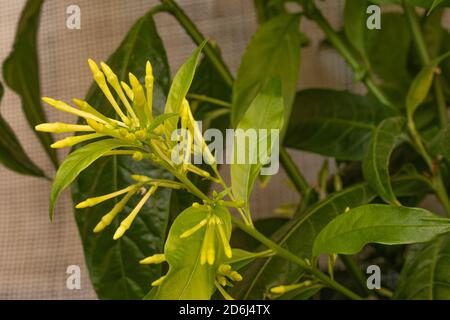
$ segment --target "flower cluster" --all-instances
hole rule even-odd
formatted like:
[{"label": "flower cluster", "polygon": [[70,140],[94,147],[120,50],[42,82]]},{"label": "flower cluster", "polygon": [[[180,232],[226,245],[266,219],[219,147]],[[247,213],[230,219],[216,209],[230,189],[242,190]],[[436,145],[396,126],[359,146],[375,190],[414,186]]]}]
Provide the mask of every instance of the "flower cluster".
[{"label": "flower cluster", "polygon": [[[114,241],[121,238],[130,227],[145,204],[159,188],[185,189],[202,199],[204,204],[194,203],[191,209],[205,215],[201,221],[180,233],[177,238],[188,242],[201,241],[200,252],[200,265],[207,269],[215,268],[216,274],[213,283],[226,298],[231,298],[223,288],[231,285],[231,281],[241,281],[242,277],[227,264],[221,264],[232,258],[232,250],[229,243],[231,228],[227,207],[241,209],[244,205],[244,201],[235,201],[217,170],[215,158],[211,153],[195,120],[188,102],[185,98],[181,99],[178,107],[171,106],[168,98],[164,114],[154,116],[152,102],[154,80],[150,61],[146,66],[145,83],[143,87],[137,77],[129,72],[129,83],[119,80],[117,76],[106,63],[101,62],[100,67],[92,60],[88,60],[89,66],[95,81],[114,110],[117,118],[108,117],[98,111],[86,101],[73,99],[74,107],[60,100],[44,97],[43,101],[59,110],[84,118],[85,124],[46,123],[36,126],[36,130],[45,132],[58,133],[72,132],[77,134],[55,142],[51,147],[56,148],[70,147],[83,142],[90,142],[95,139],[113,139],[120,142],[121,147],[106,152],[102,156],[113,156],[123,155],[130,156],[137,161],[146,159],[160,165],[173,175],[178,180],[158,179],[138,174],[130,175],[134,182],[126,187],[108,194],[86,199],[76,205],[77,209],[89,208],[112,199],[119,198],[109,212],[105,213],[93,230],[96,234],[110,225],[123,210],[132,197],[140,195],[140,200],[127,216],[121,221],[113,236]],[[193,174],[221,185],[225,189],[219,193],[214,191],[211,200],[191,182],[188,174]],[[190,163],[189,158],[195,156],[199,151],[214,171],[214,176]],[[166,252],[142,259],[141,264],[152,264],[166,262]],[[153,286],[161,286],[168,274],[152,282]],[[180,129],[189,132],[188,136],[177,133],[175,143],[173,131]],[[191,236],[204,229],[201,239]],[[178,162],[174,160],[174,152],[179,157],[187,161]],[[176,219],[190,218],[182,213]],[[185,146],[181,149],[176,148],[178,142]],[[222,200],[227,194],[232,201]],[[221,208],[221,214],[214,213],[217,208]]]},{"label": "flower cluster", "polygon": [[[60,100],[44,97],[42,101],[59,110],[78,116],[85,120],[87,124],[46,123],[37,125],[35,129],[42,132],[61,133],[73,132],[82,134],[67,137],[52,144],[53,148],[71,147],[80,143],[101,138],[112,138],[127,141],[133,147],[106,152],[105,156],[118,155],[131,155],[137,162],[147,157],[154,162],[162,165],[172,173],[178,173],[185,176],[189,171],[204,178],[214,180],[209,173],[189,163],[183,163],[178,165],[172,161],[171,156],[173,146],[168,139],[170,135],[165,129],[165,121],[172,117],[179,117],[181,121],[181,126],[190,132],[204,143],[203,137],[195,122],[188,102],[184,98],[180,114],[167,113],[154,117],[152,103],[154,79],[150,62],[146,63],[145,90],[134,74],[129,73],[129,84],[124,81],[119,81],[117,76],[106,63],[101,62],[100,67],[90,58],[88,62],[94,80],[107,99],[117,115],[117,119],[107,117],[98,111],[86,101],[73,99],[74,107]],[[93,231],[99,232],[106,228],[123,209],[132,196],[139,194],[143,195],[141,199],[133,210],[120,224],[114,235],[115,240],[120,238],[129,228],[143,206],[159,187],[176,189],[185,188],[182,183],[136,175],[131,176],[137,182],[122,189],[109,194],[88,199],[76,205],[78,209],[90,207],[100,203],[124,195],[109,212],[104,215]],[[120,105],[115,99],[113,93],[120,99]],[[215,158],[209,153],[210,160]],[[192,153],[194,148],[192,144]]]}]

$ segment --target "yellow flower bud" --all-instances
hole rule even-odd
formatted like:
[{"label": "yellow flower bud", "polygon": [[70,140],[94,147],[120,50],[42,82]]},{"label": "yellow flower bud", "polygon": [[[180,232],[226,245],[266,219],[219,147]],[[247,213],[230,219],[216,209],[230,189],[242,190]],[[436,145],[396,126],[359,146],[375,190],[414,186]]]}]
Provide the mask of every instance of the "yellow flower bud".
[{"label": "yellow flower bud", "polygon": [[147,61],[146,68],[145,85],[146,89],[147,103],[145,111],[145,113],[149,121],[153,121],[152,109],[153,93],[153,87],[154,79],[152,71],[152,67],[149,61]]},{"label": "yellow flower bud", "polygon": [[121,100],[128,112],[131,116],[134,122],[137,127],[139,125],[139,121],[124,93],[116,75],[106,63],[102,62],[101,63],[101,67],[103,71],[106,76],[108,82],[118,95],[120,100]]},{"label": "yellow flower bud", "polygon": [[116,203],[112,210],[102,217],[100,221],[96,226],[92,232],[97,233],[101,231],[105,228],[110,225],[113,220],[123,209],[130,198],[134,195],[137,190],[138,189],[133,189],[128,192],[118,203]]},{"label": "yellow flower bud", "polygon": [[130,227],[132,223],[141,209],[153,193],[156,192],[157,188],[156,186],[152,186],[150,189],[144,196],[137,205],[132,211],[121,223],[119,227],[116,231],[113,237],[114,240],[116,240],[123,236],[123,235]]},{"label": "yellow flower bud", "polygon": [[207,241],[206,254],[207,261],[209,265],[213,265],[215,261],[215,236],[214,232],[215,222],[213,219],[210,219],[209,222],[207,235],[205,235],[205,241]]},{"label": "yellow flower bud", "polygon": [[186,164],[185,166],[187,170],[193,173],[203,177],[208,178],[211,176],[210,173],[197,167],[197,166],[190,164]]},{"label": "yellow flower bud", "polygon": [[103,135],[105,134],[93,133],[92,134],[88,134],[79,136],[74,136],[70,137],[57,141],[50,146],[53,148],[59,148],[70,147],[82,142],[93,139],[101,137],[105,136]]},{"label": "yellow flower bud", "polygon": [[116,197],[132,190],[136,190],[138,186],[134,185],[131,185],[123,189],[104,195],[87,199],[77,204],[75,208],[79,209],[94,206],[100,203]]},{"label": "yellow flower bud", "polygon": [[180,238],[186,238],[190,236],[199,230],[206,225],[208,221],[207,219],[203,219],[196,225],[188,230],[184,232],[180,235]]},{"label": "yellow flower bud", "polygon": [[134,96],[134,102],[138,107],[142,107],[146,104],[146,100],[143,89],[139,81],[136,76],[131,73],[129,73],[129,79]]},{"label": "yellow flower bud", "polygon": [[312,281],[308,280],[303,282],[302,283],[290,285],[282,285],[274,287],[273,286],[270,290],[271,293],[280,295],[297,289],[302,287],[306,287],[311,285],[312,283]]},{"label": "yellow flower bud", "polygon": [[105,77],[103,73],[98,67],[96,63],[91,59],[89,59],[88,62],[90,68],[93,75],[94,80],[98,85],[101,90],[104,94],[107,99],[125,124],[130,124],[130,121],[125,115],[115,100],[106,83]]},{"label": "yellow flower bud", "polygon": [[218,277],[217,275],[217,279],[218,283],[222,286],[226,286],[227,285],[227,281],[225,277],[220,275]]},{"label": "yellow flower bud", "polygon": [[223,275],[227,275],[231,272],[232,268],[231,265],[225,264],[221,264],[218,269],[218,272]]},{"label": "yellow flower bud", "polygon": [[55,122],[57,123],[46,123],[40,124],[36,126],[35,127],[36,130],[42,132],[60,133],[69,132],[85,132],[94,131],[90,126],[84,125],[64,124],[66,123]]},{"label": "yellow flower bud", "polygon": [[146,130],[139,130],[135,132],[135,135],[137,139],[141,141],[145,141],[146,140],[148,136]]},{"label": "yellow flower bud", "polygon": [[242,276],[236,271],[232,271],[230,274],[230,278],[234,281],[237,281],[238,282],[243,280]]},{"label": "yellow flower bud", "polygon": [[165,256],[164,254],[154,254],[154,255],[147,257],[139,261],[140,264],[159,264],[165,261],[166,261]]},{"label": "yellow flower bud", "polygon": [[131,88],[130,88],[126,82],[122,81],[120,83],[128,98],[132,101],[134,100],[134,93],[133,93]]},{"label": "yellow flower bud", "polygon": [[131,133],[129,133],[124,137],[126,140],[133,141],[131,142],[136,141],[136,137],[135,134]]},{"label": "yellow flower bud", "polygon": [[137,151],[133,153],[132,157],[135,161],[139,161],[143,160],[144,156],[142,152],[138,151]]},{"label": "yellow flower bud", "polygon": [[226,257],[231,258],[232,256],[232,251],[228,240],[224,229],[223,224],[220,218],[219,217],[215,217],[216,223],[218,227],[220,239],[221,239],[224,250]]},{"label": "yellow flower bud", "polygon": [[111,119],[105,116],[99,112],[85,101],[78,99],[73,98],[72,101],[75,105],[79,107],[82,111],[89,113],[100,119],[101,119],[106,123],[113,125],[116,123],[120,123],[117,120]]},{"label": "yellow flower bud", "polygon": [[132,179],[138,182],[142,182],[142,183],[151,181],[152,179],[149,177],[142,175],[131,175]]},{"label": "yellow flower bud", "polygon": [[153,286],[157,286],[161,285],[164,280],[166,276],[163,276],[153,282],[152,283],[151,285]]},{"label": "yellow flower bud", "polygon": [[43,97],[42,100],[46,103],[61,111],[69,113],[86,119],[91,119],[106,124],[106,122],[98,117],[92,114],[75,108],[70,106],[62,101],[57,100],[47,97]]}]

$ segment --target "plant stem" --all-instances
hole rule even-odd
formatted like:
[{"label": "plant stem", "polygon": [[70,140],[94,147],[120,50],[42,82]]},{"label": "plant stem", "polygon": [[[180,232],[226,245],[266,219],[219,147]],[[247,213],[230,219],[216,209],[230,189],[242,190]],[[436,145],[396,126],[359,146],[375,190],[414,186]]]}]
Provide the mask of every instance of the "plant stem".
[{"label": "plant stem", "polygon": [[231,108],[231,103],[218,99],[210,97],[205,95],[195,94],[189,93],[187,96],[189,99],[206,102],[220,106],[228,109]]},{"label": "plant stem", "polygon": [[[420,58],[423,66],[425,66],[429,64],[431,60],[421,29],[417,15],[414,7],[410,5],[403,1],[403,6],[405,14],[412,36]],[[441,128],[446,125],[448,121],[447,108],[444,94],[443,92],[442,81],[439,75],[437,75],[433,85],[436,101],[438,108],[438,115]]]},{"label": "plant stem", "polygon": [[292,158],[284,147],[280,147],[280,160],[283,167],[296,189],[302,196],[301,202],[298,210],[301,211],[306,208],[311,201],[312,200],[317,198],[317,194],[313,188],[311,188],[293,160]]},{"label": "plant stem", "polygon": [[[167,12],[169,13],[183,26],[187,33],[197,45],[201,44],[205,38],[196,26],[178,5],[174,0],[160,0],[167,8]],[[231,87],[233,83],[233,78],[230,71],[226,66],[221,57],[218,51],[208,42],[205,46],[204,49],[205,56],[209,59],[223,79]]]},{"label": "plant stem", "polygon": [[346,267],[348,271],[352,274],[357,284],[361,290],[363,292],[369,296],[371,293],[367,286],[366,282],[366,278],[359,267],[358,266],[352,256],[346,255],[339,255],[339,257],[342,261]]},{"label": "plant stem", "polygon": [[361,72],[366,71],[365,75],[361,80],[366,86],[369,91],[382,103],[392,108],[396,108],[394,104],[376,84],[373,79],[370,73],[367,73],[367,68],[360,61],[348,44],[344,42],[339,34],[335,31],[324,17],[318,8],[315,6],[314,1],[308,1],[306,2],[300,2],[307,17],[315,21],[325,34],[330,42],[345,60],[356,74],[360,74]]},{"label": "plant stem", "polygon": [[234,217],[232,215],[232,220],[234,224],[242,230],[251,236],[259,241],[266,246],[271,249],[278,255],[298,265],[301,269],[317,278],[330,287],[338,291],[348,297],[355,300],[361,300],[362,298],[358,295],[352,291],[333,280],[317,269],[308,264],[303,260],[292,253],[283,248],[271,240],[266,237],[257,230],[246,225]]},{"label": "plant stem", "polygon": [[[450,216],[450,201],[440,172],[438,167],[436,174],[434,169],[433,162],[423,145],[421,138],[415,127],[413,118],[408,116],[408,126],[414,141],[418,148],[419,153],[423,156],[433,174],[435,175],[433,179],[433,187],[440,201],[447,212]],[[403,1],[403,6],[405,14],[411,33],[423,66],[425,66],[429,64],[431,60],[420,26],[414,7]],[[446,103],[443,91],[441,79],[437,76],[433,84],[436,101],[438,108],[438,115],[441,128],[446,125],[448,120]]]}]

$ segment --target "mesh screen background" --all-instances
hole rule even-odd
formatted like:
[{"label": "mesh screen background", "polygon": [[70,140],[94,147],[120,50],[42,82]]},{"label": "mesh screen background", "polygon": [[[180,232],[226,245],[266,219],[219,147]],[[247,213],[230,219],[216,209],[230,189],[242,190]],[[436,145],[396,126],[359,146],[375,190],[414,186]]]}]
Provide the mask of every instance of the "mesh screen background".
[{"label": "mesh screen background", "polygon": [[[66,191],[58,204],[54,223],[49,222],[47,213],[50,184],[45,180],[18,175],[0,166],[0,299],[95,299],[96,295],[91,286],[84,262],[82,247],[73,216],[70,194]],[[91,75],[86,62],[89,57],[97,60],[105,60],[118,45],[136,19],[157,2],[140,0],[76,0],[49,0],[44,3],[39,34],[39,51],[42,95],[67,100],[74,97],[83,98],[91,81]],[[201,31],[220,45],[225,59],[235,74],[242,54],[257,25],[251,0],[178,0],[178,2],[196,23]],[[312,23],[303,20],[301,29],[312,38],[312,43],[302,54],[300,87],[327,87],[357,90],[362,89],[353,83],[351,74],[342,59],[331,49],[318,48],[323,35]],[[1,104],[1,112],[14,129],[30,157],[49,174],[54,175],[51,165],[25,120],[21,110],[19,97],[6,87],[5,95]],[[158,28],[166,47],[172,72],[192,53],[194,45],[174,19],[164,13],[156,17]],[[288,184],[286,174],[282,173],[273,178],[269,186],[264,189],[256,188],[252,201],[253,212],[259,216],[269,216],[281,204],[295,202],[297,198],[296,194]],[[0,62],[8,55],[11,49],[19,16],[25,0],[0,0]],[[321,158],[310,154],[296,152],[292,154],[310,182],[315,181]],[[335,26],[339,26],[343,1],[328,1],[320,4],[324,13]],[[66,285],[66,270],[69,265],[79,265],[82,271],[81,290],[67,290]],[[66,28],[66,7],[75,3],[81,7],[81,30],[70,30]],[[74,120],[64,114],[45,109],[50,121]],[[61,160],[67,151],[60,151]]]}]

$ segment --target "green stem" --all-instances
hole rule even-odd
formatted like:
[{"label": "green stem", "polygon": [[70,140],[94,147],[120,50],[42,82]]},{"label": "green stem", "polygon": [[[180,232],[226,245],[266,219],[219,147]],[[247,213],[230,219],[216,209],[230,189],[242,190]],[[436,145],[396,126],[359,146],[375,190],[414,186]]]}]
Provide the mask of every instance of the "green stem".
[{"label": "green stem", "polygon": [[369,296],[371,295],[371,292],[368,288],[366,282],[366,277],[356,263],[352,256],[346,255],[339,255],[340,258],[346,267],[348,271],[352,274],[360,290]]},{"label": "green stem", "polygon": [[439,168],[438,167],[438,171],[434,180],[435,180],[433,184],[436,194],[447,213],[450,218],[450,202],[449,198],[444,182],[442,178],[442,175]]},{"label": "green stem", "polygon": [[231,103],[218,99],[210,97],[205,95],[195,94],[189,93],[187,96],[188,99],[196,100],[199,101],[206,102],[229,109],[231,108]]},{"label": "green stem", "polygon": [[315,21],[325,34],[330,42],[345,60],[356,74],[360,74],[362,71],[366,71],[365,76],[361,79],[371,93],[381,102],[387,106],[395,108],[394,104],[376,84],[373,79],[370,73],[367,73],[367,69],[359,60],[352,49],[348,44],[344,42],[340,35],[335,31],[324,17],[318,8],[315,6],[314,1],[303,2],[302,0],[301,4],[307,17]]},{"label": "green stem", "polygon": [[296,264],[303,270],[308,273],[314,276],[325,284],[334,289],[338,291],[344,295],[352,299],[357,300],[363,299],[357,294],[328,277],[324,273],[308,264],[303,260],[292,253],[283,248],[271,240],[266,237],[254,228],[248,226],[243,223],[234,217],[232,217],[232,220],[235,225],[248,234],[259,241],[266,246],[274,251],[278,255],[283,258]]},{"label": "green stem", "polygon": [[[196,26],[178,5],[174,0],[160,0],[167,8],[167,12],[171,14],[184,28],[187,33],[198,46],[200,44],[206,39]],[[206,56],[215,67],[225,82],[231,87],[233,83],[233,78],[230,71],[226,66],[221,57],[218,51],[208,42],[203,50]]]},{"label": "green stem", "polygon": [[[233,194],[231,190],[230,191],[219,171],[216,166],[212,166],[213,172],[214,172],[219,183],[224,189],[225,190],[229,190],[227,194],[231,201],[236,201],[236,199]],[[252,218],[250,213],[241,208],[236,208],[246,225],[248,225],[254,228]]]},{"label": "green stem", "polygon": [[296,189],[302,196],[301,202],[298,208],[299,212],[303,211],[310,203],[312,201],[317,198],[317,194],[313,188],[311,188],[293,160],[287,151],[285,147],[280,147],[280,160],[283,167],[293,184]]},{"label": "green stem", "polygon": [[[405,14],[408,24],[410,30],[416,47],[423,66],[425,66],[429,64],[431,60],[421,29],[419,21],[414,7],[410,5],[403,1],[403,6]],[[436,76],[436,80],[434,81],[433,85],[438,111],[440,126],[443,127],[447,124],[448,121],[447,108],[441,80],[440,76]]]}]

